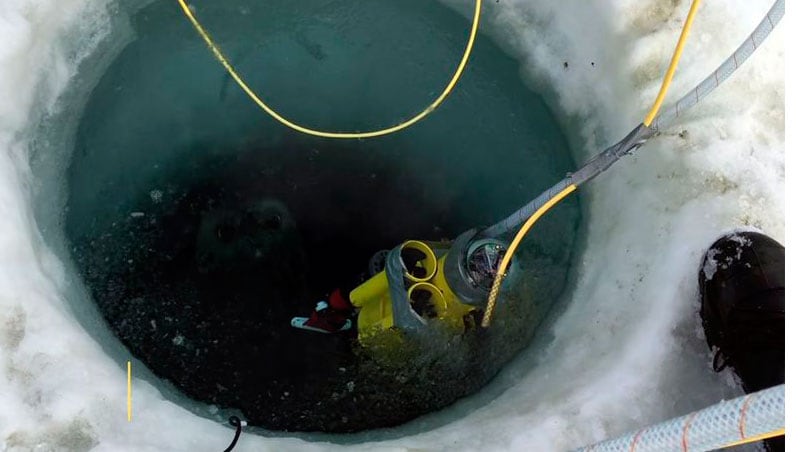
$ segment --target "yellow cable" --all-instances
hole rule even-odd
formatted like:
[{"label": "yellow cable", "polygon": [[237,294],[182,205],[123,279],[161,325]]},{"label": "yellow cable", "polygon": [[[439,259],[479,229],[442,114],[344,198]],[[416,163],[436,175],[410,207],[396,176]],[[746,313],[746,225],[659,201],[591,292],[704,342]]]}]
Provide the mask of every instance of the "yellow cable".
[{"label": "yellow cable", "polygon": [[[577,189],[576,185],[571,185],[551,199],[534,213],[524,224],[517,233],[502,261],[496,275],[490,292],[487,306],[482,321],[482,326],[487,328],[490,324],[506,269],[512,259],[515,252],[524,236],[539,218],[567,195]],[[670,85],[687,40],[689,32],[701,0],[693,0],[670,64],[665,76],[660,90],[650,111],[645,118],[644,125],[649,126],[657,114],[663,102]]]},{"label": "yellow cable", "polygon": [[185,0],[177,0],[184,13],[211,50],[217,59],[246,94],[264,111],[282,124],[292,129],[305,134],[326,138],[343,139],[354,139],[378,137],[400,131],[418,122],[431,113],[441,105],[454,88],[464,71],[472,51],[480,22],[482,0],[476,0],[476,4],[471,31],[463,56],[451,80],[438,98],[425,109],[407,120],[397,125],[379,130],[367,132],[331,132],[317,130],[302,126],[284,117],[267,105],[249,86],[237,72],[211,37],[197,19]]},{"label": "yellow cable", "polygon": [[577,185],[571,184],[554,196],[534,213],[524,224],[517,233],[510,245],[504,256],[496,274],[490,294],[487,307],[482,320],[482,326],[486,328],[490,325],[492,315],[498,296],[502,281],[505,275],[507,267],[510,263],[514,254],[522,240],[529,230],[541,216],[568,195],[577,189]]},{"label": "yellow cable", "polygon": [[785,427],[763,434],[761,434],[746,438],[745,439],[730,443],[722,447],[727,448],[759,441],[780,436],[785,435]]},{"label": "yellow cable", "polygon": [[667,93],[685,46],[687,38],[698,9],[701,0],[693,0],[688,14],[668,69],[665,74],[663,82],[660,90],[651,109],[643,121],[644,126],[649,126],[657,115]]}]

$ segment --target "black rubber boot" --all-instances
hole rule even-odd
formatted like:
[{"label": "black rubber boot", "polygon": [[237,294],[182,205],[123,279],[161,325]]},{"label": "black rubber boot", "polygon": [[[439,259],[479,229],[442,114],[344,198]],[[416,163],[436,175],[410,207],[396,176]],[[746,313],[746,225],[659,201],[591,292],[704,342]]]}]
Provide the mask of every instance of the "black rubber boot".
[{"label": "black rubber boot", "polygon": [[[710,247],[705,256],[699,274],[699,285],[702,297],[701,315],[708,344],[716,351],[713,366],[717,372],[730,365],[741,380],[745,392],[749,393],[784,383],[784,326],[785,248],[776,241],[762,234],[753,232],[739,232],[722,237]],[[783,437],[764,442],[771,451],[784,451]]]}]

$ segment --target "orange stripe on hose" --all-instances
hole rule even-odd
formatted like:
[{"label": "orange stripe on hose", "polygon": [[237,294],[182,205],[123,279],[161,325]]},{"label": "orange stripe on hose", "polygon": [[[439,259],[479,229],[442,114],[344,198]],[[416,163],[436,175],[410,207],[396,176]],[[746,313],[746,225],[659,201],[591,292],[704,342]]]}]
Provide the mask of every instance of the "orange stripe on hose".
[{"label": "orange stripe on hose", "polygon": [[691,424],[698,413],[699,412],[695,412],[688,416],[685,424],[683,429],[682,440],[682,448],[683,452],[688,452],[688,447],[687,438],[688,434]]},{"label": "orange stripe on hose", "polygon": [[635,452],[640,437],[646,429],[647,428],[643,428],[637,432],[633,439],[630,447],[629,452]]},{"label": "orange stripe on hose", "polygon": [[746,439],[745,429],[747,409],[752,398],[753,394],[749,394],[746,398],[740,410],[739,431],[740,435],[740,439]]}]

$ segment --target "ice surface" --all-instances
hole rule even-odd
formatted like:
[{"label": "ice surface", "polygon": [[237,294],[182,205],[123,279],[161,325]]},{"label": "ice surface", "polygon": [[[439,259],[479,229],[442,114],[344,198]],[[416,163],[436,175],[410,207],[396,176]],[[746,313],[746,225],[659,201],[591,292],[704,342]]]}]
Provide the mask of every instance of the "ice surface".
[{"label": "ice surface", "polygon": [[[741,227],[757,227],[784,243],[784,27],[783,23],[758,53],[722,88],[659,137],[585,188],[585,247],[575,256],[573,289],[566,295],[565,305],[529,350],[498,377],[487,391],[432,416],[453,421],[427,432],[427,418],[399,429],[412,435],[385,441],[344,446],[287,438],[243,437],[237,450],[323,450],[332,448],[378,450],[563,450],[623,432],[736,395],[739,390],[712,371],[697,317],[696,271],[706,248],[722,233]],[[141,381],[134,381],[135,420],[128,424],[125,417],[125,366],[111,357],[81,328],[64,301],[71,294],[70,268],[53,256],[34,220],[33,191],[58,181],[34,180],[30,168],[32,141],[37,139],[35,122],[53,108],[80,60],[109,29],[103,2],[83,0],[5,0],[0,7],[0,250],[0,448],[7,450],[213,450],[224,448],[231,436],[229,428],[195,416],[164,398],[155,388]],[[521,60],[524,75],[537,89],[553,91],[553,107],[562,113],[567,130],[574,131],[575,157],[580,160],[628,131],[650,105],[682,24],[687,2],[659,0],[649,2],[602,0],[505,0],[488,3],[484,29]],[[668,101],[678,98],[714,68],[744,39],[772,2],[709,0],[702,6]],[[452,2],[465,15],[470,8],[465,2]]]}]

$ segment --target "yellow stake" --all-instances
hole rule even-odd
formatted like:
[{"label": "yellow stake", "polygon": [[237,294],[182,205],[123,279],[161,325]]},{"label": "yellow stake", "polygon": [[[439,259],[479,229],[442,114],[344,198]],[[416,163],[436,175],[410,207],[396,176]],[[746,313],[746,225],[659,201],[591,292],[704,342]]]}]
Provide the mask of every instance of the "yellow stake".
[{"label": "yellow stake", "polygon": [[728,448],[759,441],[766,439],[777,437],[785,435],[785,427],[764,434],[760,434],[727,444],[723,448]]},{"label": "yellow stake", "polygon": [[132,396],[131,381],[131,361],[128,361],[127,364],[127,419],[130,423],[132,419],[132,404],[131,400]]}]

